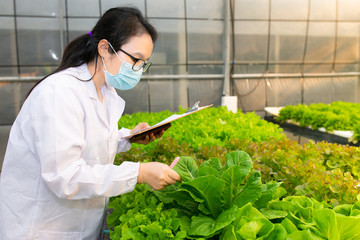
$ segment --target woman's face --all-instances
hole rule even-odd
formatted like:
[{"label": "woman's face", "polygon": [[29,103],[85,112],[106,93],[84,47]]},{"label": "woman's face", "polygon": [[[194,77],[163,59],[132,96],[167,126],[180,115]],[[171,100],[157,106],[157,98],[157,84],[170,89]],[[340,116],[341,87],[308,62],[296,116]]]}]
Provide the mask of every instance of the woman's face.
[{"label": "woman's face", "polygon": [[[144,60],[146,62],[150,58],[153,48],[153,44],[151,36],[147,32],[142,34],[131,37],[127,43],[121,46],[121,49],[132,56],[136,58]],[[117,54],[110,54],[108,59],[104,59],[108,72],[114,75],[118,74],[120,68],[123,61],[127,62],[131,64],[135,64],[132,58],[123,52],[119,50]],[[138,70],[141,71],[143,70]]]}]

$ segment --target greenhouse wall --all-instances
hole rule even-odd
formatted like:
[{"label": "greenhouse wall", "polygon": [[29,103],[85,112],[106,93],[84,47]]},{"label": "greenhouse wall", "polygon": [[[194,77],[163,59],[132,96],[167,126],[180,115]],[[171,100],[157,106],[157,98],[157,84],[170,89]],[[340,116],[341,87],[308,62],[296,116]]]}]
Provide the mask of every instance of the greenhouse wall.
[{"label": "greenhouse wall", "polygon": [[337,100],[353,102],[360,102],[360,71],[359,67],[360,49],[360,1],[347,0],[154,0],[12,0],[1,0],[0,5],[0,53],[2,57],[0,61],[0,125],[11,125],[20,109],[29,90],[37,81],[54,70],[60,62],[62,52],[67,43],[77,36],[88,32],[103,13],[109,8],[124,5],[131,5],[139,8],[160,33],[152,59],[153,65],[138,86],[131,90],[118,93],[127,103],[125,113],[132,113],[140,111],[156,112],[166,110],[177,111],[179,106],[186,108],[199,99],[202,105],[208,104],[221,105],[226,77],[225,69],[230,68],[230,94],[238,97],[238,108],[245,112],[254,111],[261,116],[265,116],[264,107],[303,103],[307,104],[319,102],[329,103]]}]

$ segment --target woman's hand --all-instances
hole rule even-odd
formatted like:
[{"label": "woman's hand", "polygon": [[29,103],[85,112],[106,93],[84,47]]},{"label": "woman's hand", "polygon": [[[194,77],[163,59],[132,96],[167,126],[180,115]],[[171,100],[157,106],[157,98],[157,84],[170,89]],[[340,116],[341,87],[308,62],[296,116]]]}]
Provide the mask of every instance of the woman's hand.
[{"label": "woman's hand", "polygon": [[[137,143],[146,145],[158,138],[162,137],[163,133],[164,135],[164,130],[163,130],[158,134],[154,135],[153,133],[150,134],[145,136],[143,139],[132,142],[133,143]],[[140,131],[150,127],[148,123],[142,122],[144,123],[140,123],[133,129],[132,129],[130,133],[132,134]]]},{"label": "woman's hand", "polygon": [[181,181],[179,174],[172,169],[167,165],[163,163],[154,162],[150,162],[148,163],[141,163],[139,168],[138,183],[145,183],[147,184],[155,190],[160,190],[171,184],[175,184],[177,181]]}]

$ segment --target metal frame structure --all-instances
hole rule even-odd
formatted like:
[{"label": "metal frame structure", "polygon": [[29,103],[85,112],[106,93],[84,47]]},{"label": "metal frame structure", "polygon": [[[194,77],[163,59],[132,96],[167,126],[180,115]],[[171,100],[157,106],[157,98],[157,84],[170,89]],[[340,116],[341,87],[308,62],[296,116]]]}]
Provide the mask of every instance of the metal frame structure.
[{"label": "metal frame structure", "polygon": [[[162,81],[177,80],[180,82],[178,91],[184,95],[184,100],[179,101],[185,107],[189,106],[188,86],[189,80],[216,80],[218,85],[222,79],[222,88],[219,94],[223,96],[238,95],[239,102],[256,88],[245,89],[248,93],[240,95],[235,91],[235,85],[243,80],[252,80],[257,83],[261,80],[269,81],[273,79],[297,79],[301,85],[301,89],[297,90],[301,95],[301,103],[304,103],[304,80],[314,78],[327,78],[330,82],[339,78],[352,78],[352,84],[356,90],[354,100],[360,103],[360,72],[357,67],[353,72],[336,72],[336,64],[360,64],[352,61],[336,61],[338,41],[338,35],[339,23],[360,23],[360,19],[349,20],[339,19],[339,4],[347,0],[331,0],[336,6],[336,12],[333,20],[317,20],[311,19],[311,11],[310,7],[313,0],[307,0],[307,14],[301,20],[276,18],[272,16],[273,4],[278,0],[270,0],[265,3],[268,12],[268,16],[260,19],[253,19],[240,16],[235,14],[235,5],[240,4],[241,0],[238,1],[230,0],[223,1],[223,14],[212,18],[197,18],[191,17],[187,10],[192,4],[191,0],[183,0],[184,14],[180,17],[171,16],[165,17],[149,17],[149,19],[167,19],[184,21],[185,30],[184,45],[188,49],[190,43],[188,30],[190,22],[196,20],[221,22],[223,27],[223,40],[222,59],[212,60],[196,61],[189,59],[190,52],[186,48],[185,53],[185,59],[178,63],[168,64],[171,66],[179,65],[184,67],[189,74],[152,74],[152,73],[144,75],[142,79],[148,81],[148,85],[159,80]],[[282,61],[271,61],[270,52],[271,41],[272,34],[272,22],[287,23],[303,22],[305,27],[304,46],[302,57],[297,62],[289,63]],[[332,71],[321,73],[308,73],[303,70],[307,65],[312,63],[306,62],[306,54],[309,47],[309,25],[314,22],[320,22],[333,23],[335,26],[334,45],[332,60],[326,63]],[[42,67],[39,65],[20,65],[18,30],[18,17],[45,18],[58,19],[60,28],[60,49],[63,51],[65,43],[69,41],[69,19],[76,19],[81,18],[94,19],[98,18],[98,16],[89,16],[85,17],[77,16],[69,16],[69,11],[68,0],[58,0],[58,15],[50,16],[22,15],[16,14],[16,0],[12,0],[14,11],[14,15],[4,14],[0,14],[0,17],[14,17],[14,40],[16,48],[17,60],[16,65],[6,66],[2,65],[1,67],[13,67],[17,69],[18,76],[0,77],[0,83],[32,83],[40,80],[43,76],[31,77],[21,77],[21,67]],[[249,62],[236,60],[235,53],[237,45],[235,39],[235,35],[234,25],[240,22],[262,22],[268,25],[267,31],[266,49],[265,58],[260,61]],[[189,66],[196,66],[200,64],[215,66],[219,66],[223,69],[222,74],[192,74],[189,70]],[[301,70],[295,73],[270,73],[272,64],[283,65],[292,64],[299,65]],[[240,73],[233,68],[240,66],[258,64],[265,66],[264,72],[254,73]],[[148,6],[151,0],[143,0],[145,16],[148,16]],[[20,84],[14,88],[14,96],[19,96],[15,99],[21,99],[20,92]],[[102,14],[104,0],[98,0],[99,8],[99,16]],[[268,87],[265,83],[265,94],[267,94]],[[16,109],[19,109],[20,103],[16,102]],[[156,65],[161,67],[165,65],[160,64]],[[50,64],[49,67],[57,67]]]}]

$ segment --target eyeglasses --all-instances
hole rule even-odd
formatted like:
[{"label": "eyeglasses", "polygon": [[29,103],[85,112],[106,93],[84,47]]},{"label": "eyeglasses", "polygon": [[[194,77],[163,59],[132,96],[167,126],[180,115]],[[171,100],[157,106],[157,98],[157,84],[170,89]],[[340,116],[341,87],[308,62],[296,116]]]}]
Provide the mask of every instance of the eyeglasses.
[{"label": "eyeglasses", "polygon": [[132,68],[134,71],[138,71],[142,69],[143,72],[146,72],[148,70],[152,63],[148,61],[146,61],[142,59],[137,58],[133,56],[125,51],[121,49],[118,49],[130,57],[134,62]]}]

